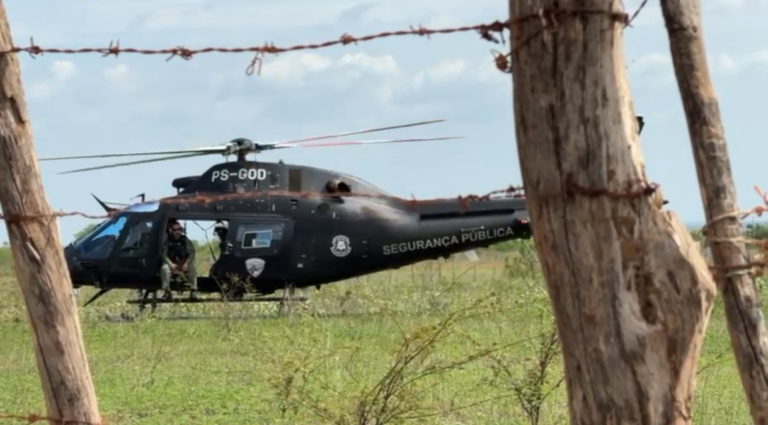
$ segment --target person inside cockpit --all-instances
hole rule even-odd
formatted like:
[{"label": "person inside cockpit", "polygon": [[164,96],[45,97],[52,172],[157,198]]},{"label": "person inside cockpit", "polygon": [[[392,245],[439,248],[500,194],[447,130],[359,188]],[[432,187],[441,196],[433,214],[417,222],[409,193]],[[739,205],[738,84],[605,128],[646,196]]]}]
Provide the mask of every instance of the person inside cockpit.
[{"label": "person inside cockpit", "polygon": [[172,275],[177,274],[181,274],[185,276],[191,287],[190,297],[194,299],[198,298],[197,277],[195,265],[195,246],[187,236],[182,233],[182,228],[178,221],[171,219],[168,224],[168,229],[169,233],[164,237],[161,254],[162,264],[160,272],[161,278],[161,289],[164,291],[163,298],[168,299],[172,298],[172,294],[170,288],[170,283]]}]

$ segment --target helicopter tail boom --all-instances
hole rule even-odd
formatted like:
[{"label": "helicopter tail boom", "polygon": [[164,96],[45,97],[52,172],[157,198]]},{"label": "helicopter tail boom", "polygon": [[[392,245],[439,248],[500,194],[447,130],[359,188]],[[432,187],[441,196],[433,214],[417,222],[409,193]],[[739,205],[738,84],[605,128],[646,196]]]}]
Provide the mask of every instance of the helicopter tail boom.
[{"label": "helicopter tail boom", "polygon": [[527,213],[524,199],[512,198],[497,198],[499,199],[481,200],[475,200],[463,202],[452,200],[424,201],[416,203],[416,210],[421,221],[449,218],[461,218],[500,215],[501,214],[516,214],[517,216],[527,218]]},{"label": "helicopter tail boom", "polygon": [[420,220],[415,227],[404,227],[390,234],[395,241],[388,241],[380,249],[386,260],[399,266],[434,258],[455,254],[515,239],[530,239],[531,231],[526,210],[519,208],[518,200],[502,199],[483,201],[483,206],[470,207],[467,212],[460,210],[454,203],[449,207],[448,201],[444,204],[430,205],[429,210],[423,209],[420,214]]}]

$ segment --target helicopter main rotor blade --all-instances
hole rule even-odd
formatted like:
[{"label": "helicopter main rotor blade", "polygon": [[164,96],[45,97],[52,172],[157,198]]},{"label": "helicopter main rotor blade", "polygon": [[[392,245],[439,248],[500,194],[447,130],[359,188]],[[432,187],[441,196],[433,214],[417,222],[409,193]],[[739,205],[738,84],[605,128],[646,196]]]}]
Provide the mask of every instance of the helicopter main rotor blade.
[{"label": "helicopter main rotor blade", "polygon": [[314,143],[308,143],[285,145],[275,145],[267,147],[265,150],[275,149],[292,148],[326,147],[356,145],[364,145],[390,143],[419,142],[432,141],[460,139],[464,136],[451,136],[447,137],[425,138],[392,139],[371,140],[351,141],[328,142]]},{"label": "helicopter main rotor blade", "polygon": [[111,168],[133,165],[155,162],[187,158],[195,157],[204,156],[208,154],[206,151],[201,153],[192,153],[181,155],[170,156],[161,158],[157,158],[142,160],[120,163],[110,164],[101,166],[91,167],[67,171],[58,174],[68,174],[80,172]]},{"label": "helicopter main rotor blade", "polygon": [[321,136],[285,141],[270,143],[271,146],[281,146],[287,144],[300,143],[310,141],[320,140],[369,133],[416,126],[436,123],[446,121],[443,119],[436,120],[433,120],[399,125],[375,128],[371,129],[352,131]]},{"label": "helicopter main rotor blade", "polygon": [[224,153],[226,149],[226,146],[214,146],[212,147],[206,147],[177,150],[157,151],[136,152],[130,153],[118,153],[106,154],[86,155],[68,156],[56,157],[38,158],[38,161],[71,160],[69,159],[87,159],[100,158],[119,157],[142,156],[168,155],[189,154],[209,154]]}]

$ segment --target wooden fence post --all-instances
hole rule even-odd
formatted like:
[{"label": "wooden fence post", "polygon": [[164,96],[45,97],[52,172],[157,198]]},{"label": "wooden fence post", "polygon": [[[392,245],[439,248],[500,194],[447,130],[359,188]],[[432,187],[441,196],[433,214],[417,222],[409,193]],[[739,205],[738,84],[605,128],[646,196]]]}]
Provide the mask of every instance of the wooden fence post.
[{"label": "wooden fence post", "polygon": [[696,368],[717,289],[701,251],[677,216],[672,211],[662,211],[662,194],[646,183],[645,171],[623,54],[623,32],[627,17],[620,0],[586,0],[565,2],[554,0],[509,0],[513,50],[511,54],[516,141],[536,247],[546,281],[562,347],[572,424],[690,424]]},{"label": "wooden fence post", "polygon": [[716,279],[723,295],[728,327],[743,385],[755,424],[768,424],[768,341],[754,278],[751,271],[743,236],[743,231],[729,157],[728,149],[717,97],[709,73],[704,42],[699,0],[661,0],[661,6],[669,37],[671,54],[688,126],[707,223],[704,233],[712,254]]},{"label": "wooden fence post", "polygon": [[[83,342],[77,308],[72,295],[72,285],[64,257],[57,220],[46,199],[34,150],[31,124],[28,116],[17,53],[0,54],[0,85],[3,92],[0,96],[0,205],[3,210],[17,278],[19,282],[29,317],[39,372],[49,417],[58,422],[64,420],[68,423],[97,423],[101,421]],[[13,47],[13,43],[4,3],[0,0],[0,51],[7,52]]]}]

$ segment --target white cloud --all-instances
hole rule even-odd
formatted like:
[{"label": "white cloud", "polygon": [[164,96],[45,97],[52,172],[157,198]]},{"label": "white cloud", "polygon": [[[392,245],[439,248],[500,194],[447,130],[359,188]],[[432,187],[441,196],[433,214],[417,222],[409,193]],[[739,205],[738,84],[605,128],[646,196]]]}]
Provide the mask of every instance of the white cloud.
[{"label": "white cloud", "polygon": [[739,65],[736,59],[730,55],[726,53],[722,53],[717,56],[717,61],[715,66],[717,70],[721,70],[726,73],[731,74],[737,73],[739,69]]},{"label": "white cloud", "polygon": [[357,53],[353,54],[346,54],[336,62],[341,67],[346,67],[350,70],[357,68],[369,71],[377,75],[396,75],[399,71],[398,65],[393,56],[387,55],[375,57],[364,53]]},{"label": "white cloud", "polygon": [[289,55],[275,59],[271,57],[267,57],[262,65],[260,78],[283,85],[294,86],[300,86],[305,84],[305,78],[311,74],[320,72],[329,68],[333,65],[333,61],[329,58],[315,53],[299,53],[301,54]]},{"label": "white cloud", "polygon": [[629,64],[629,69],[633,72],[637,72],[643,74],[647,72],[651,72],[663,69],[664,70],[670,69],[671,65],[671,61],[669,54],[651,53],[643,56]]},{"label": "white cloud", "polygon": [[336,93],[355,91],[355,95],[361,95],[366,92],[382,104],[389,103],[393,98],[399,89],[405,87],[405,76],[394,57],[390,55],[375,56],[364,53],[348,53],[335,58],[313,53],[286,55],[274,61],[267,59],[263,66],[261,77],[286,88],[293,88],[304,87],[311,85],[315,87],[322,86],[329,87]]},{"label": "white cloud", "polygon": [[146,30],[212,29],[227,30],[249,28],[279,27],[284,28],[333,23],[341,12],[355,5],[353,0],[300,1],[288,0],[265,7],[259,4],[229,0],[217,0],[215,6],[204,0],[180,1],[133,0],[128,2],[92,2],[87,9],[90,14],[109,21],[118,26],[128,26],[132,24]]},{"label": "white cloud", "polygon": [[708,0],[703,4],[705,5],[704,10],[707,11],[737,11],[745,6],[744,0]]},{"label": "white cloud", "polygon": [[44,99],[48,99],[59,95],[70,81],[78,74],[78,70],[73,62],[57,60],[52,62],[49,72],[49,76],[42,81],[31,84],[29,92],[32,98]]},{"label": "white cloud", "polygon": [[130,71],[126,64],[119,64],[115,66],[108,68],[104,70],[104,77],[109,81],[115,83],[123,81],[127,78]]},{"label": "white cloud", "polygon": [[356,81],[362,78],[372,78],[370,85],[381,92],[385,98],[391,97],[391,84],[396,84],[401,77],[401,71],[395,59],[391,55],[374,56],[363,53],[345,54],[336,58],[313,53],[287,55],[274,60],[267,58],[262,68],[261,78],[286,87],[300,87],[310,84],[331,86],[340,89],[352,87]]},{"label": "white cloud", "polygon": [[444,83],[456,80],[464,74],[466,66],[463,60],[457,59],[453,60],[445,60],[434,66],[427,68],[424,72],[427,79],[436,83]]},{"label": "white cloud", "polygon": [[[768,49],[760,50],[747,54],[738,55],[709,48],[708,55],[708,65],[711,73],[732,76],[738,75],[751,67],[768,66]],[[671,57],[669,53],[656,53],[647,54],[632,62],[628,66],[631,74],[645,79],[671,81],[675,78]]]},{"label": "white cloud", "polygon": [[122,92],[131,92],[138,89],[138,82],[128,66],[124,64],[120,64],[107,68],[103,71],[104,78],[110,83],[112,88]]},{"label": "white cloud", "polygon": [[655,52],[647,54],[628,64],[628,72],[632,81],[639,81],[644,84],[649,83],[656,85],[664,85],[676,82],[672,62],[669,53],[661,53]]},{"label": "white cloud", "polygon": [[425,83],[442,84],[454,81],[465,75],[466,65],[464,61],[459,59],[453,60],[444,60],[435,65],[427,67],[414,75],[411,79],[411,87],[416,90],[422,89]]},{"label": "white cloud", "polygon": [[[734,76],[744,71],[747,67],[768,65],[768,50],[762,50],[745,55],[735,55],[725,52],[710,51],[708,57],[708,65],[711,73],[730,76]],[[650,81],[660,83],[669,83],[675,81],[674,70],[670,54],[657,52],[645,55],[629,64],[629,71],[633,77],[638,77],[645,81]]]},{"label": "white cloud", "polygon": [[[417,1],[409,0],[389,0],[385,2],[378,2],[360,15],[360,20],[369,23],[401,23],[410,21],[415,26],[422,24],[427,27],[450,26],[458,22],[465,26],[468,19],[473,20],[480,18],[486,21],[503,20],[508,17],[508,7],[504,3],[500,8],[497,0],[476,0],[472,2],[472,7],[468,9],[466,0]],[[494,16],[486,13],[490,10],[500,10],[502,14]]]},{"label": "white cloud", "polygon": [[751,67],[758,66],[764,66],[768,65],[768,50],[759,50],[752,53],[743,55],[734,55],[727,53],[721,53],[713,55],[709,65],[713,72],[721,72],[733,76],[737,75]]},{"label": "white cloud", "polygon": [[74,77],[77,73],[76,67],[74,63],[70,61],[57,61],[59,60],[53,62],[51,69],[51,73],[52,73],[55,80],[60,82],[67,81]]},{"label": "white cloud", "polygon": [[764,66],[768,65],[768,50],[764,49],[763,50],[759,50],[747,55],[744,55],[741,59],[737,59],[739,65],[742,69],[747,67],[756,65],[760,66]]}]

